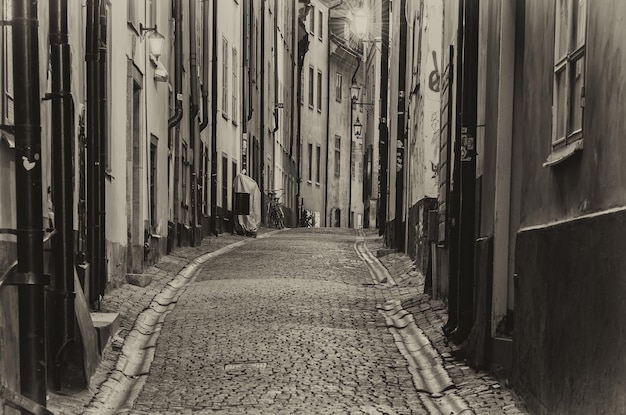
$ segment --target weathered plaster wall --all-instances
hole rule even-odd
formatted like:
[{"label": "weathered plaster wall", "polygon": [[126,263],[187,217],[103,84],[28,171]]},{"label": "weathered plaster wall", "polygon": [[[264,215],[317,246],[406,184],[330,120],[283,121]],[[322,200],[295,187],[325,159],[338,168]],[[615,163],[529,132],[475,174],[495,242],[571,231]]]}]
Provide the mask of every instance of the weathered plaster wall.
[{"label": "weathered plaster wall", "polygon": [[[317,35],[317,26],[314,34],[309,34],[310,45],[304,61],[304,100],[301,117],[302,151],[302,177],[301,194],[304,199],[304,208],[320,213],[320,226],[324,226],[328,223],[324,210],[326,189],[325,185],[326,179],[327,136],[328,114],[327,108],[328,102],[328,90],[327,85],[329,77],[328,68],[328,52],[329,44],[327,35],[320,41]],[[314,95],[313,107],[309,106],[308,96],[309,92],[309,67],[313,67],[313,77]],[[315,22],[319,18],[317,14],[320,8],[327,14],[327,7],[320,1],[315,0],[310,3],[315,6],[309,13],[309,19],[312,12],[315,11]],[[321,110],[317,110],[318,84],[318,69],[322,74],[322,105]],[[312,143],[313,150],[312,181],[308,176],[309,162],[308,147]],[[320,175],[318,182],[316,178],[316,146],[320,146]]]},{"label": "weathered plaster wall", "polygon": [[[626,13],[626,3],[618,0],[608,0],[601,5],[588,4],[586,59],[585,113],[583,130],[584,148],[579,154],[551,167],[542,167],[550,152],[554,40],[554,4],[539,0],[525,0],[525,41],[522,85],[523,103],[516,115],[515,125],[524,127],[515,131],[514,141],[523,141],[520,215],[522,230],[517,234],[516,260],[515,329],[515,383],[537,413],[619,413],[626,405],[623,392],[626,369],[624,330],[624,269],[624,212],[620,209],[626,200],[626,177],[624,163],[626,119],[623,115],[626,85],[622,69],[626,63],[626,53],[621,45],[626,32],[622,24]],[[571,220],[586,214],[583,219]]]},{"label": "weathered plaster wall", "polygon": [[[332,212],[339,208],[341,213],[340,227],[347,227],[350,213],[349,204],[349,186],[351,178],[350,157],[350,142],[353,130],[350,124],[351,116],[350,89],[351,79],[356,67],[358,57],[353,57],[344,52],[337,50],[338,46],[331,42],[331,51],[336,50],[331,56],[330,69],[331,88],[328,102],[330,107],[329,127],[328,164],[328,189],[327,193],[328,201],[327,206],[328,226],[336,226]],[[336,136],[340,138],[340,149],[339,176],[336,176],[335,144]],[[341,99],[337,101],[335,81],[338,72],[342,77],[342,84]],[[357,115],[361,115],[356,110],[351,121],[355,122]],[[362,160],[361,156],[357,156],[356,163]],[[353,183],[352,191],[355,192],[357,186]],[[354,144],[355,148],[357,144],[355,140]]]}]

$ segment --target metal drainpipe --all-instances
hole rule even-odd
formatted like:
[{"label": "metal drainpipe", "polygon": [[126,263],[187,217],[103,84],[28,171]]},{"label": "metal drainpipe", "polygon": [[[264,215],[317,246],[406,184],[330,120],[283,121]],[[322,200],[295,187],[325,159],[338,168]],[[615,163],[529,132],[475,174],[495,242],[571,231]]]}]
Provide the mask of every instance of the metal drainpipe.
[{"label": "metal drainpipe", "polygon": [[388,181],[388,146],[388,130],[387,115],[388,93],[388,66],[389,44],[389,0],[382,0],[381,5],[382,25],[381,60],[380,112],[379,131],[380,138],[379,145],[380,172],[379,177],[380,184],[379,207],[378,215],[379,217],[379,235],[386,234]]},{"label": "metal drainpipe", "polygon": [[[327,32],[325,33],[325,37],[327,44],[327,51],[326,55],[327,61],[327,86],[326,117],[327,130],[326,134],[325,177],[324,204],[324,227],[328,226],[328,173],[329,157],[328,157],[330,138],[330,44],[328,28],[329,24],[326,24]],[[330,13],[330,8],[327,12]]]},{"label": "metal drainpipe", "polygon": [[218,85],[217,78],[217,58],[218,54],[217,47],[217,24],[218,0],[213,0],[212,7],[212,23],[213,33],[212,37],[211,94],[212,106],[211,145],[211,188],[210,231],[216,236],[218,235],[216,223],[217,207],[217,118],[217,89]]},{"label": "metal drainpipe", "polygon": [[264,181],[265,172],[265,103],[265,60],[265,0],[261,0],[261,52],[260,75],[261,80],[260,97],[260,152],[259,156],[260,172],[259,183],[261,198],[261,214],[262,222],[265,222],[266,212],[265,204],[266,200],[265,195],[265,179]]},{"label": "metal drainpipe", "polygon": [[199,242],[197,239],[197,187],[196,183],[197,179],[196,169],[197,165],[196,161],[199,153],[196,148],[196,137],[195,130],[198,125],[196,117],[198,113],[198,99],[197,90],[198,86],[197,69],[196,30],[196,0],[191,0],[189,4],[189,37],[190,59],[190,82],[189,135],[190,147],[192,152],[191,163],[191,178],[190,182],[191,189],[190,193],[191,199],[191,226],[192,230],[191,241],[191,246],[196,246]]},{"label": "metal drainpipe", "polygon": [[[348,209],[348,228],[352,228],[353,226],[351,214],[352,198],[352,178],[351,173],[353,158],[352,159],[353,143],[353,134],[352,130],[354,106],[355,102],[358,98],[354,99],[354,101],[350,95],[350,116],[349,135],[350,139],[349,154],[349,186]],[[356,76],[360,67],[361,59],[360,54],[357,58],[357,65],[351,79],[351,85],[356,83]],[[355,169],[355,176],[356,174],[356,167]]]},{"label": "metal drainpipe", "polygon": [[395,222],[394,243],[396,248],[403,252],[405,251],[403,218],[403,201],[405,196],[403,192],[404,184],[404,176],[406,160],[406,151],[407,146],[404,132],[405,112],[406,59],[407,39],[407,21],[405,12],[406,0],[401,0],[400,7],[400,21],[399,58],[398,79],[399,83],[398,88],[398,99],[397,107],[396,140],[403,143],[402,152],[400,155],[397,150],[396,158],[401,155],[402,167],[396,174],[395,196]]},{"label": "metal drainpipe", "polygon": [[182,36],[183,36],[181,28],[182,24],[182,11],[181,0],[174,0],[174,18],[175,32],[174,55],[175,84],[174,88],[175,96],[175,111],[172,117],[168,121],[168,132],[171,136],[171,130],[179,125],[183,115],[182,88],[182,73],[181,69],[182,61]]},{"label": "metal drainpipe", "polygon": [[66,366],[68,347],[75,339],[74,320],[74,241],[73,230],[72,155],[73,143],[72,104],[70,92],[70,48],[68,40],[67,0],[51,0],[49,12],[50,25],[49,30],[50,37],[51,81],[51,107],[53,167],[53,202],[55,209],[55,227],[57,232],[53,246],[55,259],[54,290],[56,310],[56,328],[53,340],[53,351],[55,358],[55,389],[60,390],[63,371]]},{"label": "metal drainpipe", "polygon": [[[174,81],[175,105],[174,114],[168,119],[168,145],[175,147],[172,130],[179,127],[183,114],[182,87],[182,72],[181,68],[182,62],[182,11],[181,0],[174,0],[174,10],[173,14],[175,31],[174,38]],[[175,234],[178,230],[175,222],[171,230],[168,225],[168,239],[175,237],[169,235],[170,231]],[[176,213],[179,206],[174,206],[174,216],[171,221],[178,222],[178,216]],[[172,158],[179,151],[178,148],[174,148]],[[179,189],[173,189],[174,195]],[[174,171],[174,176],[177,174]]]},{"label": "metal drainpipe", "polygon": [[[450,212],[449,255],[448,320],[442,328],[445,335],[449,336],[457,327],[458,323],[459,273],[460,242],[459,230],[461,203],[460,186],[455,186],[456,188],[450,191]],[[463,84],[462,80],[463,60],[463,53],[465,41],[464,32],[464,2],[459,0],[458,7],[456,61],[456,82],[455,129],[453,138],[454,152],[454,162],[452,172],[452,182],[456,184],[461,181],[460,143],[462,104]]]},{"label": "metal drainpipe", "polygon": [[87,0],[87,7],[86,45],[87,51],[85,58],[87,63],[87,135],[88,139],[87,152],[87,164],[88,186],[87,203],[88,219],[88,254],[90,269],[89,301],[93,308],[98,309],[99,305],[100,282],[101,278],[99,262],[101,226],[99,214],[101,177],[100,164],[100,139],[99,98],[99,4],[100,0]]},{"label": "metal drainpipe", "polygon": [[22,0],[13,0],[12,40],[15,107],[15,175],[17,230],[17,275],[19,307],[20,379],[21,394],[42,405],[46,406],[46,362],[44,289],[43,266],[43,232],[41,126],[40,110],[37,2]]},{"label": "metal drainpipe", "polygon": [[106,158],[107,150],[105,146],[108,141],[107,96],[107,90],[108,86],[106,81],[107,65],[107,27],[106,2],[102,1],[99,6],[99,14],[100,24],[99,26],[100,36],[98,44],[99,60],[99,123],[100,127],[99,134],[99,184],[100,188],[99,209],[99,222],[100,226],[99,245],[99,260],[100,272],[99,295],[104,295],[105,284],[107,275],[106,240],[105,229],[106,231],[106,219],[105,188],[104,181],[106,165]]},{"label": "metal drainpipe", "polygon": [[204,0],[202,3],[202,29],[203,33],[202,38],[202,56],[203,60],[202,65],[204,69],[203,72],[201,87],[202,105],[202,121],[199,127],[200,132],[204,131],[208,125],[209,122],[208,117],[208,92],[207,88],[208,82],[208,73],[207,66],[205,65],[208,54],[208,27],[209,15],[208,8]]}]

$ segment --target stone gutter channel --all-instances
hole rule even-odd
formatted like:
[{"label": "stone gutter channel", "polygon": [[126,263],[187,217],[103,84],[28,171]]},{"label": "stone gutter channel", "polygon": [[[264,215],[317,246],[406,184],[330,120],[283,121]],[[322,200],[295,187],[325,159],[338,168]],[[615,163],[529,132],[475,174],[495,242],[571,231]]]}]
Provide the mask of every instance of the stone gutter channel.
[{"label": "stone gutter channel", "polygon": [[[417,325],[412,314],[404,310],[399,300],[389,300],[382,304],[378,304],[377,309],[385,319],[388,328],[395,340],[397,347],[408,363],[408,368],[421,401],[429,413],[435,415],[445,415],[476,414],[459,394],[456,386],[443,366],[443,360],[424,333]],[[368,250],[361,230],[357,236],[354,247],[357,255],[366,263],[375,286],[382,289],[396,286],[395,281],[385,266]]]},{"label": "stone gutter channel", "polygon": [[[132,329],[125,338],[122,349],[115,368],[102,385],[92,401],[91,408],[84,413],[91,414],[112,414],[129,413],[147,380],[151,364],[154,358],[157,341],[166,317],[175,307],[179,297],[190,284],[194,282],[202,265],[209,260],[250,242],[246,239],[223,247],[215,251],[200,256],[190,261],[153,299],[148,307],[139,314]],[[266,238],[279,230],[260,235],[257,239]]]}]

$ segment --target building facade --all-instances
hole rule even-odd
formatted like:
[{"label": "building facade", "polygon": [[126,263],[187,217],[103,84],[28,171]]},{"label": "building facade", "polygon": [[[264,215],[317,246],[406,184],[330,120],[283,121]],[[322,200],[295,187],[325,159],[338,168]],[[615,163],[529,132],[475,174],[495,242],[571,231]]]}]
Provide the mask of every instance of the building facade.
[{"label": "building facade", "polygon": [[314,227],[327,226],[328,220],[326,213],[327,209],[328,148],[329,134],[329,74],[330,70],[329,51],[328,8],[321,0],[311,0],[305,22],[305,26],[308,33],[308,51],[303,60],[302,80],[300,129],[301,133],[301,184],[300,188],[301,206],[313,213]]}]

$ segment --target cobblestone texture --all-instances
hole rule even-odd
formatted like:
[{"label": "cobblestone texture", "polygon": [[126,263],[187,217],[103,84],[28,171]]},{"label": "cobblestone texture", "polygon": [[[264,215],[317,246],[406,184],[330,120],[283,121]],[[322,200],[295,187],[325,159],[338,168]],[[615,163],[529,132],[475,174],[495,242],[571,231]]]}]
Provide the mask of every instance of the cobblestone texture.
[{"label": "cobblestone texture", "polygon": [[[257,240],[208,261],[201,269],[195,282],[186,288],[166,320],[158,340],[150,374],[132,412],[139,414],[233,413],[238,414],[427,414],[420,401],[405,362],[376,306],[390,299],[399,299],[447,362],[445,366],[461,395],[478,414],[521,414],[519,403],[512,392],[489,376],[453,359],[440,329],[446,316],[444,304],[430,300],[423,292],[423,279],[405,255],[393,253],[383,256],[380,261],[390,270],[396,285],[374,285],[366,267],[354,251],[355,231],[332,229],[293,229]],[[59,415],[83,413],[114,367],[124,340],[137,316],[189,260],[244,238],[228,235],[208,239],[198,248],[183,248],[164,258],[148,271],[154,273],[153,283],[143,288],[125,285],[104,297],[102,310],[120,312],[120,330],[108,347],[89,390],[72,396],[52,395],[48,407]],[[367,233],[367,245],[372,252],[383,249],[380,237]]]},{"label": "cobblestone texture", "polygon": [[445,368],[457,387],[459,395],[466,400],[475,413],[479,415],[488,414],[498,415],[503,414],[526,414],[525,410],[521,401],[507,385],[500,382],[487,372],[475,370],[462,361],[456,360],[452,354],[458,349],[449,343],[443,334],[442,327],[447,319],[446,306],[442,301],[432,300],[428,295],[423,293],[424,277],[416,270],[411,260],[406,254],[387,251],[383,245],[383,240],[368,232],[370,236],[367,240],[367,244],[370,250],[383,255],[378,258],[393,277],[398,286],[387,289],[393,297],[400,300],[404,309],[408,311],[413,315],[418,326],[426,335],[433,346],[445,360]]}]

